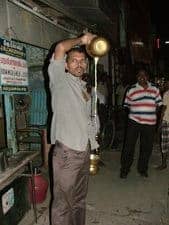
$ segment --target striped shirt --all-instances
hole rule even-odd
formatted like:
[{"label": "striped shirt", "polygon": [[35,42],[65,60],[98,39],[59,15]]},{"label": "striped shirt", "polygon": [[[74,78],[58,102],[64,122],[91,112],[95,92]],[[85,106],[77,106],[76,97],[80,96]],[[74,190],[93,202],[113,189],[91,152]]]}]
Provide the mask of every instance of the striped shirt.
[{"label": "striped shirt", "polygon": [[156,124],[156,111],[157,107],[162,105],[162,101],[159,90],[154,84],[148,82],[148,88],[145,89],[137,83],[131,86],[131,88],[127,91],[124,102],[124,107],[128,107],[129,109],[129,118],[140,124],[145,124],[152,125]]}]

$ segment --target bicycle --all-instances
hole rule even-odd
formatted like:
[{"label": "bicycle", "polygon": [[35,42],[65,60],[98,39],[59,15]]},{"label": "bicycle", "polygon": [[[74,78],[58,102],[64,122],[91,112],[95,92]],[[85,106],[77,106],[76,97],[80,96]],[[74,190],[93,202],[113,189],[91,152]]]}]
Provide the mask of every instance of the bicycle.
[{"label": "bicycle", "polygon": [[[106,113],[102,110],[98,113],[101,115],[102,113],[102,116],[100,116],[101,130],[100,135],[100,149],[103,150],[110,150],[113,144],[115,137],[116,128],[115,123],[115,111],[113,107],[111,106],[106,105],[105,108]],[[101,117],[104,116],[104,119],[102,118]]]}]

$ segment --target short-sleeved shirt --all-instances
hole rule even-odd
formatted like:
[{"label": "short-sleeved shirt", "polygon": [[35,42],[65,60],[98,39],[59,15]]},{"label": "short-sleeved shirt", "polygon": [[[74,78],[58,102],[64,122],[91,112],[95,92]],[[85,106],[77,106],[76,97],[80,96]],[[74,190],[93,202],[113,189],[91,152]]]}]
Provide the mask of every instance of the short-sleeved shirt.
[{"label": "short-sleeved shirt", "polygon": [[65,59],[61,60],[51,60],[48,70],[49,74],[50,82],[50,87],[52,99],[52,108],[53,114],[51,128],[51,143],[55,144],[56,140],[59,141],[68,147],[75,150],[79,151],[83,151],[85,150],[89,140],[90,140],[91,148],[95,149],[99,146],[95,139],[96,134],[90,131],[94,128],[92,128],[91,117],[91,97],[87,102],[83,94],[86,92],[86,83],[79,78],[65,72]]},{"label": "short-sleeved shirt", "polygon": [[131,88],[127,91],[124,103],[124,106],[129,108],[129,118],[140,124],[155,125],[156,123],[156,111],[157,107],[162,105],[162,101],[159,90],[154,84],[148,83],[148,87],[145,89],[140,85],[137,82],[136,84],[131,86]]},{"label": "short-sleeved shirt", "polygon": [[169,91],[166,91],[163,96],[163,105],[167,106],[166,107],[166,111],[165,109],[163,120],[167,121],[168,123],[169,121]]}]

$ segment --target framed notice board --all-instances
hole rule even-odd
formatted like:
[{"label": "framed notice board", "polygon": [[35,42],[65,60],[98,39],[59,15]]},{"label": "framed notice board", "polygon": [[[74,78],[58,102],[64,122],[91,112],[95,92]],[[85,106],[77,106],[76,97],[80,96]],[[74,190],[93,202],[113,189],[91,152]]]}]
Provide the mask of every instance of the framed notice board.
[{"label": "framed notice board", "polygon": [[2,94],[5,93],[18,93],[27,92],[28,90],[28,68],[26,58],[26,50],[24,46],[22,46],[11,40],[7,40],[2,38],[0,38],[0,91]]}]

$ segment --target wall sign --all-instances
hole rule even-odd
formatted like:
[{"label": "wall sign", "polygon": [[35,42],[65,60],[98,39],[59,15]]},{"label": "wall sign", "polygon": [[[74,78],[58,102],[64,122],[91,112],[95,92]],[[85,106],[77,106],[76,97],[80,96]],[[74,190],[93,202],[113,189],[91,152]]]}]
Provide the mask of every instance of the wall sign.
[{"label": "wall sign", "polygon": [[28,90],[28,68],[26,58],[26,52],[25,47],[23,47],[18,44],[17,44],[12,41],[10,41],[0,38],[0,88],[2,92],[27,92]]},{"label": "wall sign", "polygon": [[11,187],[8,191],[3,194],[2,199],[2,204],[3,214],[6,214],[14,204],[14,189],[12,188]]}]

